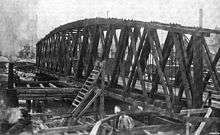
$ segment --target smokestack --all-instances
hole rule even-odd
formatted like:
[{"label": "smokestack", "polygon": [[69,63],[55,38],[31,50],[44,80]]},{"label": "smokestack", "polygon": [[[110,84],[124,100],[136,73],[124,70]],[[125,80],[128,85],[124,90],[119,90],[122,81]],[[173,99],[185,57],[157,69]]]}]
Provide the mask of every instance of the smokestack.
[{"label": "smokestack", "polygon": [[201,9],[203,8],[199,9],[199,27],[203,27],[203,9]]}]

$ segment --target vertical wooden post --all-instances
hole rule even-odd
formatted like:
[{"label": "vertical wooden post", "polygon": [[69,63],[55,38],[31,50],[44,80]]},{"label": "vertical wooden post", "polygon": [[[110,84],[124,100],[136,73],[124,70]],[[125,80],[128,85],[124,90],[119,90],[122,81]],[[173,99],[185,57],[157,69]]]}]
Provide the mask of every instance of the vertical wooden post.
[{"label": "vertical wooden post", "polygon": [[[130,68],[132,68],[133,61],[132,63],[132,61],[135,56],[134,56],[136,52],[137,41],[139,37],[141,40],[141,37],[140,28],[136,27],[134,27],[133,33],[132,31],[130,36],[131,38],[130,48],[129,46],[128,51],[129,51],[128,58],[129,61],[127,62],[130,62],[129,69],[130,72]],[[131,79],[133,78],[131,86],[131,88],[132,90],[135,86],[137,80],[138,74],[137,76],[137,72],[135,72],[134,77],[133,75]],[[132,71],[128,74],[128,75],[130,74]],[[146,45],[146,42],[145,43]]]},{"label": "vertical wooden post", "polygon": [[[97,107],[98,103],[98,98],[94,100],[93,105],[94,119],[97,120],[98,120],[98,114],[97,112],[98,108],[97,110],[98,105]],[[94,96],[96,93],[96,91],[94,91]]]},{"label": "vertical wooden post", "polygon": [[[104,79],[105,75],[105,70],[104,70],[106,65],[106,61],[104,59],[101,64],[102,64],[103,70],[100,75],[99,80],[100,78],[100,82],[98,83],[98,87],[102,89],[101,94],[99,96],[99,107],[98,112],[99,110],[99,117],[100,115],[99,119],[100,119],[104,118],[105,114],[104,109],[105,105],[104,107],[104,96],[105,82],[105,77]],[[97,89],[97,94],[99,92]]]},{"label": "vertical wooden post", "polygon": [[[192,36],[188,44],[187,49],[186,48],[188,61],[186,64],[186,69],[188,76],[191,76],[191,70],[190,70],[193,58],[193,48],[192,46],[193,42],[193,38]],[[181,102],[179,101],[181,100],[184,89],[184,84],[185,83],[181,82],[181,77],[180,79],[181,75],[181,69],[179,68],[175,78],[175,81],[176,85],[180,85],[180,88],[177,99],[177,102]],[[192,88],[192,84],[191,86],[190,80],[193,80],[190,78],[188,78],[189,86],[191,90]]]},{"label": "vertical wooden post", "polygon": [[84,63],[84,59],[86,55],[86,51],[88,46],[87,47],[88,43],[88,32],[87,28],[84,28],[83,42],[82,45],[80,52],[80,57],[78,63],[77,71],[76,78],[78,78],[78,79],[82,77],[82,74],[85,67]]},{"label": "vertical wooden post", "polygon": [[143,48],[144,42],[146,38],[147,32],[147,28],[144,28],[144,30],[141,38],[140,41],[138,48],[138,49],[135,53],[134,62],[132,66],[132,69],[130,73],[126,88],[126,91],[124,92],[129,93],[130,91],[130,86],[132,82],[132,81],[134,78],[136,69],[139,62],[139,60],[142,48]]},{"label": "vertical wooden post", "polygon": [[210,90],[208,93],[209,100],[208,98],[208,106],[211,107],[212,103],[212,94]]},{"label": "vertical wooden post", "polygon": [[[147,64],[147,60],[148,60],[151,48],[149,43],[146,39],[145,42],[145,43],[143,47],[142,53],[140,57],[140,65],[139,63],[141,70],[141,71],[143,74],[144,76],[146,69]],[[145,88],[143,92],[145,98],[146,97],[148,96],[148,92]]]},{"label": "vertical wooden post", "polygon": [[26,104],[28,112],[30,112],[31,108],[31,100],[26,100]]},{"label": "vertical wooden post", "polygon": [[162,55],[161,52],[157,46],[156,48],[156,44],[158,44],[154,42],[153,37],[152,38],[150,33],[149,37],[149,41],[151,46],[152,51],[152,55],[155,61],[157,67],[157,71],[159,75],[162,86],[166,101],[168,109],[168,110],[172,115],[173,111],[172,104],[170,94],[172,93],[169,93],[169,90],[168,81],[163,71],[162,72],[161,64],[161,62],[160,64],[162,57],[161,59]]},{"label": "vertical wooden post", "polygon": [[103,117],[104,119],[105,114],[104,109],[104,92],[102,92],[100,96],[100,103],[99,106],[100,104],[99,110],[101,120]]},{"label": "vertical wooden post", "polygon": [[12,107],[18,107],[18,99],[16,89],[13,88],[14,78],[13,71],[14,63],[10,62],[9,65],[8,81],[8,89],[6,93],[7,101],[7,106]]},{"label": "vertical wooden post", "polygon": [[119,66],[121,61],[123,60],[124,56],[125,53],[124,53],[127,46],[128,36],[128,32],[130,28],[129,28],[126,26],[122,28],[121,29],[119,40],[118,45],[116,52],[116,59],[112,75],[110,85],[115,86],[113,85],[117,84],[118,79],[119,75],[119,68],[120,70]]},{"label": "vertical wooden post", "polygon": [[36,112],[36,100],[33,100],[32,103],[31,108],[32,106],[32,111],[33,113]]},{"label": "vertical wooden post", "polygon": [[[191,135],[190,128],[190,123],[188,121],[186,124],[186,135]],[[187,114],[187,118],[191,117],[190,116],[190,112],[188,110]]]},{"label": "vertical wooden post", "polygon": [[92,34],[92,38],[91,38],[92,40],[91,47],[92,45],[91,50],[91,51],[88,57],[89,60],[88,65],[87,76],[89,76],[89,75],[92,70],[94,66],[95,65],[93,65],[98,55],[98,51],[97,53],[98,49],[99,40],[100,34],[99,36],[100,32],[99,34],[99,28],[100,27],[96,26],[91,30],[93,31]]},{"label": "vertical wooden post", "polygon": [[[31,109],[31,100],[26,100],[26,104],[28,111],[29,113]],[[30,84],[26,84],[26,87],[29,88],[30,88]]]},{"label": "vertical wooden post", "polygon": [[177,52],[178,55],[177,55],[180,67],[181,75],[182,78],[181,78],[183,85],[184,83],[184,88],[186,95],[187,99],[187,103],[188,107],[191,107],[192,105],[192,97],[191,93],[190,84],[192,82],[188,81],[189,75],[190,74],[187,74],[186,64],[188,60],[187,59],[183,44],[182,39],[182,34],[178,33],[173,33],[173,36],[174,42]]},{"label": "vertical wooden post", "polygon": [[194,52],[193,59],[193,65],[194,75],[194,85],[192,91],[192,103],[194,108],[200,108],[202,106],[203,88],[203,50],[202,50],[203,48],[201,44],[202,40],[201,37],[195,37],[193,41],[193,54]]},{"label": "vertical wooden post", "polygon": [[9,66],[8,79],[8,89],[13,89],[14,78],[13,71],[14,63],[11,63],[10,61]]},{"label": "vertical wooden post", "polygon": [[[104,79],[104,75],[106,74],[102,73],[101,76],[101,85],[102,93],[100,95],[100,105],[99,103],[100,107],[99,108],[100,118],[103,119],[105,115],[105,111],[104,110],[105,106],[104,101],[104,90],[105,86],[104,82],[105,84]],[[103,64],[105,64],[104,62]]]},{"label": "vertical wooden post", "polygon": [[[162,72],[165,72],[165,67],[168,60],[168,56],[169,57],[174,44],[172,36],[170,32],[168,32],[163,49],[162,51],[161,49],[158,36],[156,32],[157,31],[153,31],[151,35],[153,35],[153,38],[156,44],[155,43],[157,50],[158,48],[159,53],[160,61],[161,59],[160,63]],[[155,93],[158,89],[158,84],[160,80],[160,78],[158,74],[154,74],[153,76],[153,80],[152,87],[150,94],[150,97],[153,97]],[[169,88],[170,95],[172,96],[173,94],[172,88]],[[169,79],[166,76],[165,77],[167,81],[168,84],[169,80],[168,82]]]}]

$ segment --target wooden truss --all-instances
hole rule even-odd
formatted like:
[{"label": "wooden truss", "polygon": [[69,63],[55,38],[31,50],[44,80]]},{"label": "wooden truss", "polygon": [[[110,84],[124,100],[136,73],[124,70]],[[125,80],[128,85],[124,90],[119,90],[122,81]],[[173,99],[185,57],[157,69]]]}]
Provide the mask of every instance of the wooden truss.
[{"label": "wooden truss", "polygon": [[[220,33],[220,31],[200,28],[186,27],[175,24],[166,24],[154,22],[149,23],[138,21],[115,19],[94,18],[96,19],[90,19],[82,20],[61,26],[52,31],[37,43],[37,66],[40,71],[45,71],[48,73],[66,76],[72,76],[79,80],[88,77],[93,68],[96,59],[102,60],[106,60],[105,77],[105,88],[118,88],[119,85],[123,90],[124,96],[128,96],[136,90],[139,89],[144,96],[146,100],[155,98],[155,94],[160,93],[164,95],[168,110],[173,111],[176,106],[181,103],[182,98],[187,99],[187,107],[192,108],[198,108],[202,106],[203,100],[203,94],[206,90],[208,86],[208,82],[211,78],[214,85],[214,91],[219,91],[219,79],[217,75],[216,66],[220,56],[220,49],[212,61],[210,50],[204,38],[212,33]],[[164,43],[160,42],[158,30],[162,30],[166,31],[167,35]],[[167,73],[167,68],[176,68],[176,72]],[[176,65],[171,64],[174,56]],[[146,79],[147,73],[153,79]],[[188,42],[185,37],[190,37]],[[204,73],[205,68],[208,72]],[[172,83],[173,78],[176,80]]]}]

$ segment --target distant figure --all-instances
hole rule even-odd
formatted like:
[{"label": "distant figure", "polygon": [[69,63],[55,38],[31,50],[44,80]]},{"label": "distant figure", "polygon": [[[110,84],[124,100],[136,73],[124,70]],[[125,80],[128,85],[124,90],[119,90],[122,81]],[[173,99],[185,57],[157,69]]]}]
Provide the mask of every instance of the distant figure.
[{"label": "distant figure", "polygon": [[120,112],[121,112],[121,108],[119,106],[115,106],[114,109],[114,113],[116,114]]},{"label": "distant figure", "polygon": [[120,130],[120,134],[123,135],[131,135],[130,128],[131,130],[134,126],[134,122],[133,119],[129,116],[124,113],[126,112],[122,112],[122,115],[119,117],[118,128]]}]

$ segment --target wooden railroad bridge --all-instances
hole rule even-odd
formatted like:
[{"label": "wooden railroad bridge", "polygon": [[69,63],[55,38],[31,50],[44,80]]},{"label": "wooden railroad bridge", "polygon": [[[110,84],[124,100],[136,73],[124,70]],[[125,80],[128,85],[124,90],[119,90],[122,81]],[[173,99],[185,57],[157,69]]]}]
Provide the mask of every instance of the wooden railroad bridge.
[{"label": "wooden railroad bridge", "polygon": [[[116,19],[95,18],[89,19],[81,20],[63,25],[53,30],[36,44],[36,63],[37,75],[42,76],[50,76],[51,79],[44,81],[40,80],[37,82],[20,82],[15,87],[17,90],[18,98],[26,100],[38,99],[39,100],[46,100],[52,98],[70,98],[74,99],[69,112],[64,117],[74,117],[76,120],[85,113],[92,103],[99,101],[99,111],[102,116],[104,113],[105,97],[110,97],[131,104],[136,103],[139,105],[147,108],[147,113],[158,113],[162,116],[171,116],[180,120],[180,115],[176,115],[183,109],[197,109],[209,106],[210,107],[220,108],[220,80],[217,68],[220,55],[220,47],[214,57],[207,44],[206,39],[211,34],[220,34],[220,31],[196,27],[188,27],[175,24],[167,24],[156,22],[146,22],[130,20]],[[63,125],[69,124],[73,121],[66,120]],[[203,109],[196,113],[204,112]],[[181,111],[184,115],[188,112]]]},{"label": "wooden railroad bridge", "polygon": [[[106,61],[103,76],[105,93],[114,98],[125,100],[131,99],[128,97],[135,97],[149,102],[157,98],[158,93],[163,95],[168,108],[175,111],[179,106],[183,106],[183,101],[185,101],[185,107],[190,108],[199,108],[203,106],[204,101],[203,96],[208,97],[205,99],[218,98],[219,90],[219,77],[216,68],[220,55],[220,50],[212,57],[205,38],[210,36],[211,33],[220,34],[220,31],[201,28],[187,27],[175,24],[166,24],[155,22],[146,22],[130,20],[114,19],[96,18],[81,20],[63,25],[53,30],[36,44],[37,50],[36,63],[39,73],[43,73],[59,77],[65,77],[70,76],[75,80],[82,82],[88,77],[93,69],[95,60]],[[158,31],[163,30],[166,34],[165,42],[161,42]]]}]

